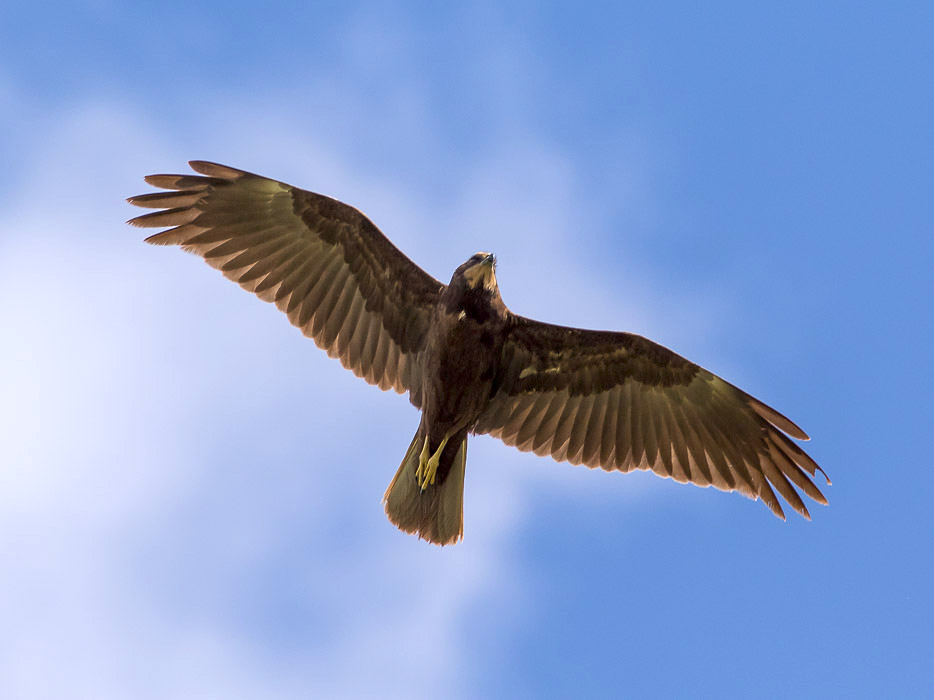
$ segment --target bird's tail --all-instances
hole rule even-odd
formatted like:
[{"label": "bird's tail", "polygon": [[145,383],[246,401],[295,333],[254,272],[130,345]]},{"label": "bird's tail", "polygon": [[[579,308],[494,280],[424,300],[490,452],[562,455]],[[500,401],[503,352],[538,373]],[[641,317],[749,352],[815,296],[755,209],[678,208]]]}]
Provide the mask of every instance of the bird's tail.
[{"label": "bird's tail", "polygon": [[467,444],[467,435],[457,436],[449,441],[442,453],[434,483],[422,490],[416,476],[424,440],[424,428],[420,425],[395,476],[389,486],[383,498],[387,515],[392,523],[402,530],[439,545],[454,544],[463,537],[463,497]]}]

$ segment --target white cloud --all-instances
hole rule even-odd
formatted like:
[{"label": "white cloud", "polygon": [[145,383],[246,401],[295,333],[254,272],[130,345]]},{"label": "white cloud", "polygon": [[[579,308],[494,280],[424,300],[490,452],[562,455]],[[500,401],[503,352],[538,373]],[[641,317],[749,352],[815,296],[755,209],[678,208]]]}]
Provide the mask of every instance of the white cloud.
[{"label": "white cloud", "polygon": [[[466,614],[479,601],[513,611],[501,624],[513,624],[523,612],[510,552],[529,505],[529,485],[595,496],[606,482],[508,449],[485,438],[473,439],[467,486],[465,542],[442,551],[395,532],[378,504],[418,421],[403,397],[380,394],[345,372],[299,335],[272,307],[252,299],[194,258],[141,245],[138,234],[120,223],[134,213],[122,203],[148,172],[181,168],[186,157],[216,157],[358,203],[405,250],[446,282],[448,271],[478,248],[494,249],[500,257],[503,292],[518,312],[564,322],[622,327],[629,318],[651,326],[651,314],[617,302],[616,292],[588,274],[573,246],[586,220],[572,165],[548,146],[517,134],[499,149],[447,169],[453,190],[440,201],[381,176],[347,155],[354,147],[318,137],[293,113],[281,110],[259,131],[252,128],[267,110],[243,105],[200,110],[196,137],[177,137],[121,104],[93,103],[60,116],[45,143],[38,143],[0,224],[4,273],[0,278],[0,319],[7,339],[0,348],[0,546],[9,576],[0,579],[0,695],[7,697],[291,697],[328,696],[437,697],[471,685],[460,654]],[[401,103],[417,105],[397,119],[410,132],[430,134],[433,128],[416,86],[403,85]],[[577,298],[539,276],[574,279]],[[351,106],[359,99],[332,89],[330,98]]]},{"label": "white cloud", "polygon": [[[458,629],[467,605],[510,574],[503,555],[513,504],[468,507],[469,539],[455,550],[439,551],[399,534],[386,522],[378,502],[418,420],[403,397],[375,394],[300,337],[271,306],[255,302],[194,258],[146,247],[120,222],[131,212],[120,203],[153,159],[158,133],[112,107],[96,105],[69,114],[23,178],[15,206],[0,223],[7,272],[0,281],[5,342],[0,350],[4,402],[0,411],[0,542],[10,575],[0,583],[5,634],[0,642],[0,689],[7,697],[183,697],[202,694],[230,697],[305,697],[309,693],[352,696],[358,691],[405,697],[431,696],[442,679],[458,678]],[[249,617],[268,614],[253,596],[256,575],[272,577],[261,593],[276,596],[278,587],[298,586],[309,602],[257,623]],[[255,638],[256,628],[278,627],[301,638],[282,655],[300,663],[285,664]],[[368,414],[367,446],[360,443],[360,413]],[[349,533],[335,529],[333,522],[350,523]],[[319,630],[296,629],[315,621]],[[366,532],[352,520],[364,517]]]}]

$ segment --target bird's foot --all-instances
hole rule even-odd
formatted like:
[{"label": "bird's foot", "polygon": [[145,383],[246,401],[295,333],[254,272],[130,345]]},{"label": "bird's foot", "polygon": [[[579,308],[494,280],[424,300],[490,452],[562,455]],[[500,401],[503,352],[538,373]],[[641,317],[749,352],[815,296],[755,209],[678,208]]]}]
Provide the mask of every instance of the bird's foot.
[{"label": "bird's foot", "polygon": [[430,456],[429,449],[429,439],[426,435],[419,458],[419,461],[415,476],[417,482],[422,490],[424,490],[427,477],[427,466]]},{"label": "bird's foot", "polygon": [[446,436],[434,454],[429,455],[429,440],[427,436],[419,458],[419,464],[416,474],[416,478],[423,492],[430,485],[435,483],[436,476],[441,456],[450,437]]}]

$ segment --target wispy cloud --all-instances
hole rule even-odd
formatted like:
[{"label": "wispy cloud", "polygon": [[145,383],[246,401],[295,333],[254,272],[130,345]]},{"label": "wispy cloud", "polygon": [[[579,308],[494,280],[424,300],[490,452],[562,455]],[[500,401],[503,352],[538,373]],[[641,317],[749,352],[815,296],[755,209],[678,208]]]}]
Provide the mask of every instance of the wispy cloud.
[{"label": "wispy cloud", "polygon": [[[6,697],[163,697],[452,696],[472,683],[461,654],[467,613],[480,601],[504,609],[503,626],[522,612],[510,550],[528,509],[531,486],[596,492],[597,482],[482,439],[472,440],[464,543],[443,552],[396,532],[381,514],[380,498],[416,426],[417,416],[402,397],[380,395],[330,361],[271,307],[252,299],[192,257],[146,247],[120,222],[132,214],[121,199],[137,191],[142,173],[181,168],[186,157],[215,157],[347,199],[360,206],[404,249],[440,278],[477,248],[499,253],[506,301],[530,316],[549,308],[557,321],[621,326],[626,318],[650,318],[587,274],[574,250],[582,226],[589,226],[573,164],[548,144],[520,132],[498,137],[498,147],[436,168],[451,186],[443,193],[411,171],[404,182],[395,182],[357,152],[338,117],[360,101],[324,77],[334,104],[332,123],[309,125],[288,107],[289,95],[271,89],[264,100],[277,104],[276,115],[257,105],[200,107],[194,137],[175,133],[120,102],[87,102],[53,118],[47,138],[36,141],[2,218],[0,301],[6,340],[0,347],[3,393],[0,415],[0,547],[11,574],[1,579],[0,689]],[[436,128],[417,84],[403,84],[385,99],[402,106],[381,129],[428,135]],[[575,298],[562,285],[542,283],[541,269],[574,280]]]}]

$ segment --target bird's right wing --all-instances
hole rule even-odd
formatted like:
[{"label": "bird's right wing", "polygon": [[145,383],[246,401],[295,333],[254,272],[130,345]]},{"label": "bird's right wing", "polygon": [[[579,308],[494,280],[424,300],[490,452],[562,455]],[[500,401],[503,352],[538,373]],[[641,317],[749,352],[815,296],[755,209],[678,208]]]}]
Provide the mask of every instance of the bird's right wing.
[{"label": "bird's right wing", "polygon": [[763,500],[777,516],[785,518],[772,486],[800,513],[809,518],[808,511],[791,482],[815,500],[826,505],[826,500],[810,479],[821,468],[787,436],[807,440],[807,435],[786,417],[727,382],[660,345],[634,334],[567,328],[512,315],[491,402],[474,427],[474,432],[491,434],[510,445],[563,461],[611,470],[650,469],[661,476],[727,491],[739,491],[750,498]]},{"label": "bird's right wing", "polygon": [[357,375],[385,390],[408,391],[412,402],[419,407],[421,382],[418,355],[423,350],[431,313],[444,286],[408,259],[360,211],[333,199],[237,169],[201,161],[189,163],[199,175],[153,175],[146,178],[147,183],[170,191],[130,197],[132,205],[163,210],[139,216],[128,222],[141,227],[174,227],[145,239],[152,244],[176,245],[199,255],[233,281],[264,300],[275,303],[302,332]]}]

